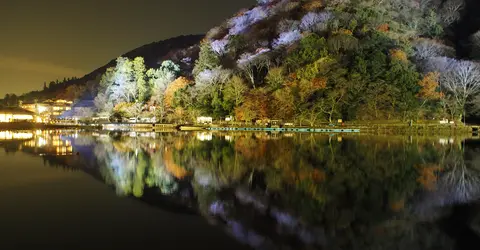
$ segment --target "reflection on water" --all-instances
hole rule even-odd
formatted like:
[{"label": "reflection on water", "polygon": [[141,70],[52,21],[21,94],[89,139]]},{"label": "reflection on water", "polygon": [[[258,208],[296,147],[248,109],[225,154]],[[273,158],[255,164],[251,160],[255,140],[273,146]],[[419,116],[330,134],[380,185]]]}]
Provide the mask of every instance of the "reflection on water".
[{"label": "reflection on water", "polygon": [[[163,203],[154,203],[161,207],[171,203],[195,210],[213,224],[222,227],[235,239],[257,249],[396,249],[454,249],[466,242],[477,241],[480,230],[480,160],[478,141],[459,138],[417,137],[339,136],[335,135],[264,133],[114,133],[63,131],[34,131],[20,135],[0,134],[0,139],[5,148],[49,156],[48,161],[80,168],[114,188],[118,195],[135,197],[150,202],[162,199]],[[72,155],[68,157],[50,157],[53,155]]]}]

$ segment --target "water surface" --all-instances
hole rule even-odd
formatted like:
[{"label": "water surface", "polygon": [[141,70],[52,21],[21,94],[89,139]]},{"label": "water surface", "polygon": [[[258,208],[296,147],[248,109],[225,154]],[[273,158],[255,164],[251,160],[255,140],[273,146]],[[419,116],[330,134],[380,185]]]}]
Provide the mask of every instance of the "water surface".
[{"label": "water surface", "polygon": [[1,161],[0,166],[0,244],[8,250],[44,246],[54,249],[127,249],[154,246],[181,249],[202,248],[229,249],[476,249],[480,242],[480,145],[477,140],[457,137],[421,137],[313,134],[307,133],[209,133],[205,132],[173,133],[140,133],[59,131],[0,132]]}]

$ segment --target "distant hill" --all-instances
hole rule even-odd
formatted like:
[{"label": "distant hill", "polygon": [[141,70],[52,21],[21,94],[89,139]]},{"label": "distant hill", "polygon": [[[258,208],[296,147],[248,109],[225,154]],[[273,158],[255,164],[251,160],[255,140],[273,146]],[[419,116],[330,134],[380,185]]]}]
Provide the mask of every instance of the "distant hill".
[{"label": "distant hill", "polygon": [[[178,61],[185,57],[190,57],[195,61],[199,51],[198,44],[205,35],[184,35],[160,41],[151,43],[132,50],[120,56],[127,57],[132,59],[136,57],[144,57],[146,66],[152,68],[157,67],[159,63],[167,58],[174,61]],[[26,93],[15,99],[26,101],[32,101],[36,99],[40,101],[42,100],[54,98],[64,98],[69,99],[69,93],[67,93],[67,89],[71,86],[87,87],[90,91],[87,91],[86,95],[91,95],[95,94],[87,92],[95,92],[95,88],[102,74],[104,74],[107,68],[115,66],[116,62],[115,63],[116,58],[114,58],[103,66],[80,78],[65,79],[54,84],[48,84],[44,90]],[[192,70],[184,67],[183,71],[188,72]],[[12,105],[17,101],[13,100],[9,102]]]}]

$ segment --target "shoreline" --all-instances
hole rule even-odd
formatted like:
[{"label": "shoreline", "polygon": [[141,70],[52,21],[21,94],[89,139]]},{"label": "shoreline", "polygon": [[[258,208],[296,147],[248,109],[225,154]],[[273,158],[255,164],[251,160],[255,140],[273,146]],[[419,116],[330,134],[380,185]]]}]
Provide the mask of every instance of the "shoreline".
[{"label": "shoreline", "polygon": [[357,124],[326,126],[316,126],[312,127],[306,126],[289,126],[277,127],[255,126],[244,126],[223,124],[219,125],[215,124],[205,125],[149,124],[117,123],[86,125],[39,124],[35,123],[0,123],[0,130],[24,130],[39,129],[43,130],[48,129],[89,129],[98,130],[121,131],[153,132],[158,131],[197,131],[214,132],[218,131],[227,132],[285,132],[322,133],[379,134],[416,135],[421,135],[426,134],[430,135],[461,134],[469,134],[478,135],[480,126],[476,125],[459,126],[419,124],[418,125],[392,124]]}]

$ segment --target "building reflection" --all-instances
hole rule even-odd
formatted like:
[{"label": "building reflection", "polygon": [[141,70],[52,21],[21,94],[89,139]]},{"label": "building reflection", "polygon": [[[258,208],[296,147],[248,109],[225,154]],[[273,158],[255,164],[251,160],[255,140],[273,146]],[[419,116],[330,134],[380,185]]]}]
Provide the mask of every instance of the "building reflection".
[{"label": "building reflection", "polygon": [[[73,149],[71,139],[75,135],[75,131],[54,130],[56,131],[38,130],[36,131],[0,131],[0,141],[10,144],[10,150],[21,151],[42,155],[69,155],[73,154]],[[15,145],[15,149],[11,147]]]}]

